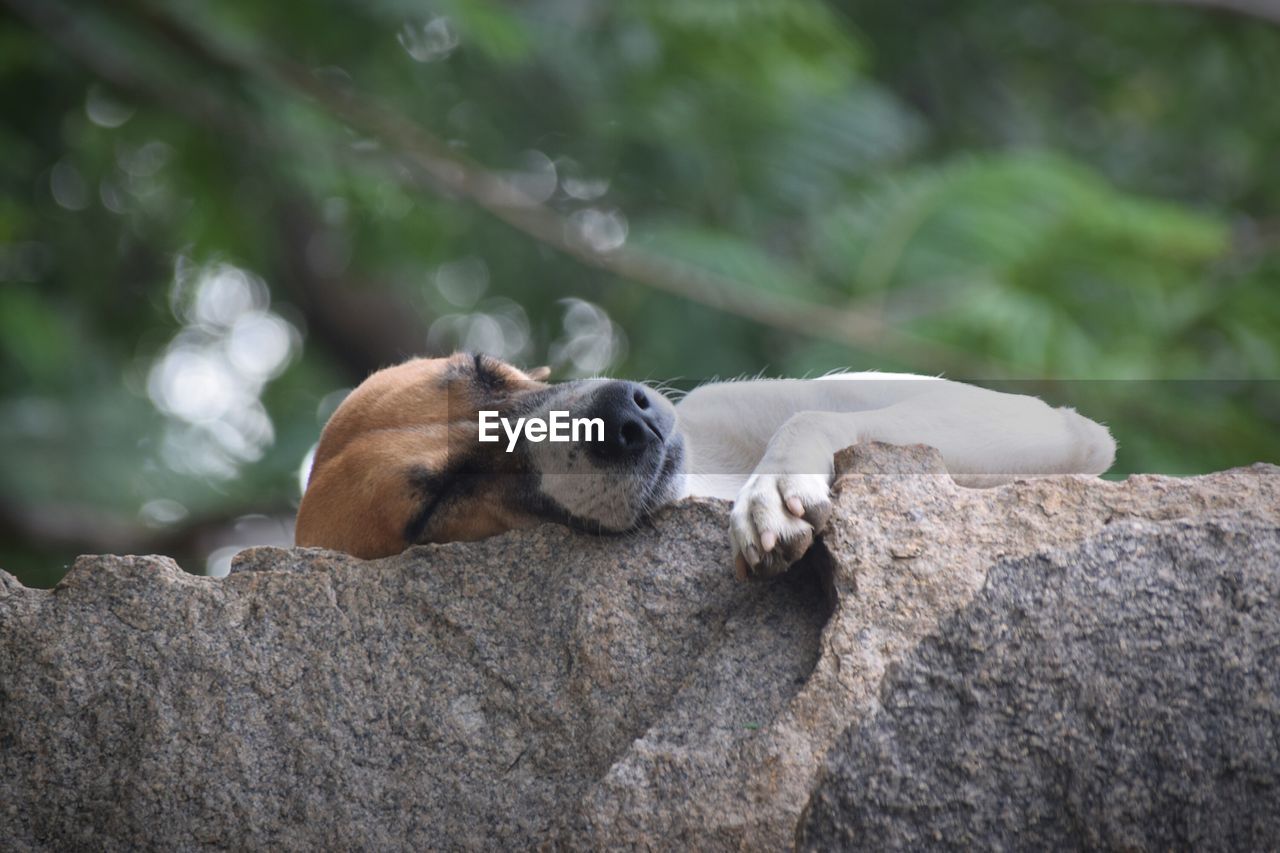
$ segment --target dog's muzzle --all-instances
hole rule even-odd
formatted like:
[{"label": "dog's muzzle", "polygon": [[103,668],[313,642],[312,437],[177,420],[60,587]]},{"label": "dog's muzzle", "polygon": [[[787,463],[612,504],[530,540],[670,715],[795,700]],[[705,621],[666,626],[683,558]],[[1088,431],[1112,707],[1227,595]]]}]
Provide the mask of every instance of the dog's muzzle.
[{"label": "dog's muzzle", "polygon": [[637,383],[612,380],[594,392],[591,403],[585,414],[589,418],[599,418],[604,424],[602,441],[588,443],[588,449],[592,456],[604,462],[617,462],[635,459],[662,445],[674,428],[674,417],[669,406],[657,406],[648,389]]}]

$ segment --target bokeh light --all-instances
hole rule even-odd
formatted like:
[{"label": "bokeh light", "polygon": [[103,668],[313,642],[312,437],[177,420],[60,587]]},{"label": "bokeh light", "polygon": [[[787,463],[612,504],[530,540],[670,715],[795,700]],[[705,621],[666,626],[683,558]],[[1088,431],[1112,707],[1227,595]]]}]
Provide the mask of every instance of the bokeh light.
[{"label": "bokeh light", "polygon": [[271,296],[264,282],[249,272],[224,262],[197,265],[184,255],[178,259],[169,295],[171,311],[184,325],[150,366],[146,386],[151,401],[169,419],[160,448],[161,459],[174,471],[219,480],[235,478],[242,465],[258,461],[275,439],[274,427],[260,398],[264,387],[287,367],[301,347],[301,335],[291,323],[269,309]]},{"label": "bokeh light", "polygon": [[435,16],[424,22],[405,22],[397,35],[398,42],[408,55],[416,62],[426,63],[444,60],[460,45],[460,37],[447,16]]},{"label": "bokeh light", "polygon": [[551,343],[548,353],[549,361],[555,372],[568,377],[593,376],[604,372],[626,357],[627,339],[623,331],[600,306],[582,299],[571,298],[562,301],[564,311],[561,322],[562,334]]}]

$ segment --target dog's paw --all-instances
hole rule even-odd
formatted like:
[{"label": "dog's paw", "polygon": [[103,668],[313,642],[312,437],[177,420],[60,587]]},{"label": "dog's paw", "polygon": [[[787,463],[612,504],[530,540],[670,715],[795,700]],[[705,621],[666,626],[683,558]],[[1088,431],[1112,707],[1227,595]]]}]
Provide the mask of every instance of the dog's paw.
[{"label": "dog's paw", "polygon": [[764,578],[780,573],[802,557],[812,544],[814,536],[825,524],[831,508],[829,479],[821,475],[791,475],[753,474],[739,492],[730,516],[730,537],[736,571],[740,578]]}]

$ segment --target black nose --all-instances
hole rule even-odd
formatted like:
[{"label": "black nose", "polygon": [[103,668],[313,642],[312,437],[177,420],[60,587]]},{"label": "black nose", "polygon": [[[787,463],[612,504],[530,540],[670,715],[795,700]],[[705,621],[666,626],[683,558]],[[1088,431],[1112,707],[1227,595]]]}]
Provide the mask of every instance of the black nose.
[{"label": "black nose", "polygon": [[590,443],[591,450],[602,458],[619,459],[641,455],[650,447],[661,443],[670,427],[669,419],[655,406],[648,389],[636,383],[611,380],[594,393],[587,417],[601,418],[604,424],[603,441]]}]

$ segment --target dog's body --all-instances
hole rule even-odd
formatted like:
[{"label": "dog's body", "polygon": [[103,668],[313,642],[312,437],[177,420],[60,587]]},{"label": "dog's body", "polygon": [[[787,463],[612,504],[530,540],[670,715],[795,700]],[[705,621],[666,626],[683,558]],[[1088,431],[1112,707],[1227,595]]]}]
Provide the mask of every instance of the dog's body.
[{"label": "dog's body", "polygon": [[[1068,409],[1054,409],[1034,397],[1002,393],[941,379],[897,374],[849,373],[811,381],[760,380],[707,384],[692,391],[674,406],[660,394],[636,383],[592,380],[551,385],[498,360],[462,354],[445,359],[419,359],[375,373],[343,402],[324,430],[298,517],[297,542],[372,557],[394,554],[414,543],[474,539],[548,520],[597,531],[624,531],[661,506],[689,494],[733,499],[729,534],[739,574],[765,577],[786,568],[806,551],[828,515],[833,453],[863,441],[931,445],[940,451],[948,470],[960,485],[989,486],[1019,478],[1063,473],[1100,474],[1110,466],[1116,446],[1105,428]],[[595,443],[560,444],[523,441],[509,454],[502,445],[479,442],[478,414],[486,409],[511,417],[536,417],[556,410],[600,420],[604,439]]]}]

